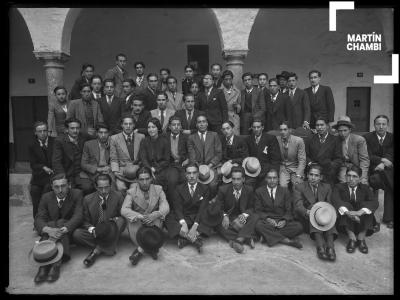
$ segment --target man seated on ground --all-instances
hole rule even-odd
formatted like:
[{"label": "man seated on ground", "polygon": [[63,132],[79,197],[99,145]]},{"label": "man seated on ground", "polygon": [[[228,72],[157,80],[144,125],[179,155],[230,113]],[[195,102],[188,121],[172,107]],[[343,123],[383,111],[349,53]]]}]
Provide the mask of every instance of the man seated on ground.
[{"label": "man seated on ground", "polygon": [[[122,216],[125,217],[128,223],[128,230],[130,238],[135,248],[129,259],[132,265],[136,265],[145,252],[139,245],[136,236],[139,229],[143,226],[155,226],[159,228],[163,228],[163,222],[170,209],[165,195],[161,186],[152,184],[152,179],[151,170],[146,167],[141,167],[138,171],[138,182],[132,184],[131,188],[128,191],[121,209]],[[157,252],[148,253],[153,259],[157,259]]]},{"label": "man seated on ground", "polygon": [[292,212],[292,201],[290,193],[287,188],[278,186],[278,171],[274,169],[270,169],[267,173],[265,179],[268,184],[258,188],[255,192],[255,212],[259,217],[255,227],[256,232],[261,236],[261,242],[265,241],[269,247],[271,247],[278,243],[280,243],[300,249],[302,248],[302,244],[294,238],[301,234],[303,229],[301,223],[293,220]]},{"label": "man seated on ground", "polygon": [[170,238],[174,238],[178,236],[178,248],[182,248],[189,244],[193,244],[200,254],[202,251],[202,241],[199,235],[209,230],[208,227],[204,227],[200,221],[200,217],[207,206],[209,199],[209,190],[207,186],[198,182],[199,172],[199,167],[195,164],[190,164],[185,167],[186,175],[186,182],[176,187],[173,200],[173,210],[166,216],[165,224]]},{"label": "man seated on ground", "polygon": [[209,205],[205,212],[203,219],[204,224],[214,228],[216,232],[228,241],[230,246],[238,253],[242,253],[244,249],[243,243],[248,243],[252,250],[255,246],[253,238],[255,227],[258,217],[254,212],[253,189],[245,184],[245,176],[243,168],[239,167],[232,167],[231,172],[232,183],[220,187],[214,203]]},{"label": "man seated on ground", "polygon": [[[311,164],[308,169],[307,178],[309,180],[296,185],[294,189],[293,199],[296,218],[301,221],[305,232],[309,233],[311,239],[315,240],[318,258],[325,260],[335,261],[336,255],[334,248],[334,241],[337,237],[338,234],[335,227],[336,211],[333,211],[334,217],[327,212],[328,217],[333,217],[328,220],[333,222],[333,227],[327,230],[325,228],[327,224],[321,225],[316,224],[318,228],[315,227],[310,221],[310,213],[314,204],[322,202],[331,203],[331,196],[332,192],[331,187],[329,184],[321,182],[322,178],[322,167],[317,164]],[[327,217],[324,221],[328,221]]]},{"label": "man seated on ground", "polygon": [[132,109],[131,113],[134,119],[135,127],[134,132],[136,133],[140,133],[146,135],[148,135],[147,126],[147,120],[151,118],[151,114],[149,111],[145,110],[143,96],[139,95],[139,96],[134,95],[132,101]]},{"label": "man seated on ground", "polygon": [[347,181],[346,183],[339,183],[335,185],[332,195],[332,202],[339,213],[338,230],[346,232],[346,233],[349,238],[346,248],[347,253],[353,253],[356,247],[364,254],[368,254],[368,248],[365,241],[365,236],[369,236],[374,233],[373,226],[373,214],[379,205],[378,200],[374,197],[373,193],[366,184],[362,184],[360,179],[362,174],[362,171],[360,167],[353,165],[347,169],[346,177]]},{"label": "man seated on ground", "polygon": [[85,258],[83,262],[86,267],[92,266],[98,257],[102,254],[109,256],[115,255],[116,249],[120,234],[124,231],[126,224],[125,219],[121,217],[120,213],[123,200],[123,196],[119,191],[115,191],[111,189],[112,178],[107,174],[100,174],[95,177],[96,192],[86,196],[83,200],[83,223],[82,228],[75,229],[73,236],[75,243],[92,248],[90,254]]},{"label": "man seated on ground", "polygon": [[63,246],[63,255],[61,259],[51,264],[40,267],[38,272],[35,277],[34,282],[40,283],[46,280],[50,282],[56,281],[59,277],[61,264],[70,260],[70,243],[73,231],[81,224],[83,218],[82,211],[82,191],[78,189],[71,189],[71,185],[64,173],[60,173],[51,178],[52,191],[44,194],[40,201],[38,212],[35,218],[34,226],[41,237],[41,241],[49,239],[55,241],[60,241]]}]

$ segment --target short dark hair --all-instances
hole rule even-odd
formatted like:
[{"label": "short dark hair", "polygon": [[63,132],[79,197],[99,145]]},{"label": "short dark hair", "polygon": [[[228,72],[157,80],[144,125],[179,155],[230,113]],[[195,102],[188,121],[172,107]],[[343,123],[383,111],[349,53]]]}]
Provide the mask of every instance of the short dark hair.
[{"label": "short dark hair", "polygon": [[97,123],[95,127],[96,131],[97,131],[102,128],[107,129],[108,131],[110,130],[108,125],[106,123],[100,122],[98,123]]},{"label": "short dark hair", "polygon": [[89,87],[90,89],[91,90],[92,90],[91,85],[89,83],[83,82],[85,83],[80,84],[80,91],[82,91],[85,87]]},{"label": "short dark hair", "polygon": [[250,76],[252,79],[253,75],[251,72],[247,72],[245,73],[241,76],[241,77],[243,81],[245,77]]},{"label": "short dark hair", "polygon": [[156,94],[156,99],[157,99],[159,95],[163,95],[167,98],[165,99],[168,99],[168,94],[167,96],[166,92],[162,91],[157,91]]},{"label": "short dark hair", "polygon": [[141,101],[143,105],[144,102],[144,99],[138,95],[134,95],[132,98],[132,103],[135,101]]},{"label": "short dark hair", "polygon": [[33,124],[33,128],[35,132],[37,130],[35,129],[39,126],[45,125],[48,130],[48,124],[46,122],[42,121],[37,121]]},{"label": "short dark hair", "polygon": [[54,174],[52,177],[51,175],[50,182],[52,185],[55,180],[66,179],[68,183],[68,181],[69,181],[65,173],[56,173],[58,174]]},{"label": "short dark hair", "polygon": [[199,171],[199,166],[198,164],[194,162],[190,162],[187,166],[186,164],[185,171],[186,172],[188,171],[186,170],[190,167],[194,167],[198,170],[196,171]]},{"label": "short dark hair", "polygon": [[74,122],[79,124],[81,128],[82,125],[80,120],[74,117],[69,117],[71,118],[67,118],[64,122],[65,129],[66,128],[68,128],[70,123],[74,123]]},{"label": "short dark hair", "polygon": [[295,77],[296,80],[298,80],[298,77],[296,73],[292,72],[288,74],[288,79],[291,77]]},{"label": "short dark hair", "polygon": [[320,174],[322,174],[323,170],[320,164],[316,163],[312,163],[308,165],[308,169],[307,174],[309,174],[312,169],[316,169],[319,170]]},{"label": "short dark hair", "polygon": [[376,116],[374,120],[374,124],[375,124],[377,119],[380,118],[384,118],[388,121],[386,122],[389,123],[389,119],[388,116],[381,114],[377,116]]},{"label": "short dark hair", "polygon": [[183,97],[183,101],[186,101],[186,97],[190,96],[194,98],[194,95],[191,93],[186,93]]},{"label": "short dark hair", "polygon": [[93,70],[94,72],[95,69],[93,65],[88,63],[84,63],[83,65],[82,63],[81,73],[85,70],[87,69],[85,68],[91,67]]},{"label": "short dark hair", "polygon": [[188,64],[189,65],[185,65],[184,70],[185,72],[187,68],[189,68],[193,70],[194,72],[194,67],[192,65]]},{"label": "short dark hair", "polygon": [[111,82],[113,85],[114,86],[115,86],[115,82],[114,79],[108,78],[103,81],[103,86],[105,86],[107,82]]},{"label": "short dark hair", "polygon": [[233,166],[230,173],[231,173],[231,175],[234,173],[241,173],[243,178],[245,177],[245,172],[242,166]]},{"label": "short dark hair", "polygon": [[268,74],[264,72],[262,72],[258,74],[257,78],[259,79],[261,75],[265,75],[267,80],[268,80]]},{"label": "short dark hair", "polygon": [[167,68],[161,68],[159,71],[160,75],[162,71],[166,71],[168,74],[169,76],[171,73],[171,71]]},{"label": "short dark hair", "polygon": [[97,187],[98,185],[98,181],[101,180],[108,180],[110,185],[112,183],[112,179],[110,175],[105,173],[106,174],[103,173],[96,175],[94,179],[95,186]]},{"label": "short dark hair", "polygon": [[92,84],[94,79],[98,78],[96,79],[100,79],[101,82],[103,82],[103,80],[101,76],[97,74],[95,76],[94,74],[92,78],[91,79],[90,84]]},{"label": "short dark hair", "polygon": [[226,70],[222,73],[221,78],[223,79],[227,76],[231,76],[233,78],[234,76],[232,72],[233,71],[227,70]]},{"label": "short dark hair", "polygon": [[170,117],[169,120],[168,124],[171,125],[172,121],[180,121],[181,125],[182,123],[182,121],[180,117],[175,115],[174,115]]},{"label": "short dark hair", "polygon": [[262,123],[261,124],[263,127],[264,125],[264,123],[262,119],[258,117],[254,117],[256,118],[253,118],[251,125],[252,125],[256,122]]},{"label": "short dark hair", "polygon": [[139,175],[144,174],[148,174],[151,178],[152,176],[151,170],[150,168],[146,166],[143,166],[139,168],[137,172],[137,177],[138,179]]},{"label": "short dark hair", "polygon": [[279,124],[279,126],[284,125],[286,125],[289,129],[289,122],[286,120],[282,120]]},{"label": "short dark hair", "polygon": [[127,56],[125,54],[121,53],[120,53],[116,55],[115,58],[117,61],[119,57],[123,57],[127,59]]},{"label": "short dark hair", "polygon": [[125,79],[121,82],[124,83],[126,82],[129,83],[131,87],[136,87],[136,84],[134,80],[130,78],[129,79]]},{"label": "short dark hair", "polygon": [[193,80],[190,85],[190,87],[194,84],[195,84],[199,87],[200,87],[200,83],[196,80]]},{"label": "short dark hair", "polygon": [[268,83],[270,84],[272,81],[276,82],[278,85],[278,81],[277,78],[272,78],[270,79],[269,79]]},{"label": "short dark hair", "polygon": [[320,114],[318,114],[315,119],[315,123],[316,122],[321,120],[325,122],[325,124],[328,124],[327,118]]},{"label": "short dark hair", "polygon": [[147,78],[147,81],[149,81],[149,78],[152,77],[152,76],[157,78],[157,81],[159,77],[158,76],[156,73],[149,73],[146,78]]},{"label": "short dark hair", "polygon": [[149,124],[149,123],[153,123],[157,128],[159,133],[163,130],[162,129],[161,123],[159,119],[154,117],[152,117],[148,119],[146,125],[147,123],[147,128]]},{"label": "short dark hair", "polygon": [[197,122],[199,117],[204,117],[208,123],[208,119],[206,115],[207,114],[201,113],[197,115],[196,120],[196,124]]},{"label": "short dark hair", "polygon": [[232,121],[228,120],[226,121],[224,121],[221,126],[221,127],[225,124],[229,124],[230,127],[234,128],[235,127]]},{"label": "short dark hair", "polygon": [[359,166],[353,165],[349,167],[346,170],[346,176],[348,172],[353,171],[357,173],[359,177],[360,175],[360,178],[362,174],[362,170]]},{"label": "short dark hair", "polygon": [[144,62],[140,61],[138,61],[134,63],[134,68],[138,67],[136,66],[140,64],[140,66],[141,64],[144,69],[145,67],[145,66]]},{"label": "short dark hair", "polygon": [[275,172],[278,176],[279,178],[279,173],[275,168],[271,168],[267,170],[265,177],[266,177],[268,173]]},{"label": "short dark hair", "polygon": [[133,116],[130,114],[132,113],[126,112],[123,114],[122,115],[120,120],[120,124],[122,124],[124,120],[124,119],[129,118],[133,121],[133,124],[135,124],[135,120]]},{"label": "short dark hair", "polygon": [[61,89],[65,91],[66,95],[67,93],[67,89],[63,86],[56,86],[53,91],[55,95],[57,91]]},{"label": "short dark hair", "polygon": [[177,82],[177,81],[176,77],[175,77],[171,75],[170,75],[166,78],[167,84],[170,79],[174,79],[176,84]]},{"label": "short dark hair", "polygon": [[222,71],[222,65],[218,63],[213,63],[212,65],[211,63],[210,69],[214,68],[212,67],[215,66],[219,66],[219,67]]},{"label": "short dark hair", "polygon": [[308,73],[308,77],[310,77],[312,73],[317,73],[318,75],[319,78],[320,76],[321,78],[322,74],[320,71],[316,70],[312,70]]}]

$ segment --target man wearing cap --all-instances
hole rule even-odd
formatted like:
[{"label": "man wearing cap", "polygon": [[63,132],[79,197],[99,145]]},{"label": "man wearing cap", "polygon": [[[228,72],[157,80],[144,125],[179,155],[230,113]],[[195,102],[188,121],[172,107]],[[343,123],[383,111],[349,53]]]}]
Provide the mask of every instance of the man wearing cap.
[{"label": "man wearing cap", "polygon": [[222,162],[230,161],[233,164],[240,166],[242,163],[243,159],[249,156],[247,144],[244,138],[238,135],[234,134],[235,125],[231,121],[227,121],[222,124],[222,130],[223,136],[221,136],[222,152]]},{"label": "man wearing cap", "polygon": [[361,136],[351,133],[354,126],[348,116],[341,116],[333,128],[337,130],[341,141],[342,151],[342,163],[339,170],[338,178],[339,182],[343,183],[346,182],[346,176],[347,168],[354,165],[360,167],[362,171],[361,179],[361,183],[368,184],[368,170],[370,165],[370,161],[368,153],[366,140]]},{"label": "man wearing cap", "polygon": [[[188,141],[189,161],[192,163],[197,163],[200,165],[207,165],[211,170],[212,168],[212,173],[215,173],[217,168],[220,164],[222,157],[222,147],[220,139],[216,132],[208,131],[208,121],[206,115],[199,115],[197,118],[197,126],[198,132],[189,136]],[[218,176],[215,176],[210,184],[210,188],[211,196],[214,196],[217,192],[218,180]]]},{"label": "man wearing cap", "polygon": [[[336,254],[334,248],[334,241],[337,237],[338,234],[335,228],[336,214],[336,209],[332,206],[316,212],[316,205],[322,208],[326,206],[325,204],[327,203],[331,204],[331,196],[332,192],[331,187],[329,184],[321,182],[322,176],[322,167],[317,164],[311,164],[308,170],[307,177],[308,181],[295,185],[293,196],[295,215],[299,221],[301,221],[305,232],[309,233],[311,239],[315,240],[318,258],[325,260],[336,261]],[[318,222],[325,222],[323,224]]]},{"label": "man wearing cap", "polygon": [[37,216],[36,214],[34,225],[38,233],[41,237],[41,241],[48,239],[61,242],[63,249],[63,253],[62,258],[52,264],[40,266],[39,270],[34,279],[35,283],[39,283],[46,280],[50,282],[56,281],[59,278],[61,263],[70,260],[70,243],[73,231],[81,224],[83,218],[82,207],[82,191],[78,189],[71,189],[71,186],[65,174],[60,173],[51,177],[52,191],[44,194],[40,201]]},{"label": "man wearing cap", "polygon": [[[77,244],[92,248],[92,250],[83,262],[86,267],[92,266],[98,257],[102,254],[109,256],[115,255],[116,251],[116,247],[120,234],[124,231],[126,224],[125,219],[121,217],[120,213],[123,200],[122,192],[111,190],[111,177],[107,174],[100,174],[95,177],[96,192],[86,196],[83,200],[83,223],[82,227],[75,230],[73,236],[74,239]],[[103,234],[103,229],[105,233],[111,229],[112,234]]]},{"label": "man wearing cap", "polygon": [[288,82],[288,94],[292,107],[291,127],[295,129],[301,127],[306,129],[310,129],[310,104],[308,96],[306,92],[301,89],[297,87],[297,82],[298,78],[295,73],[289,73]]},{"label": "man wearing cap", "polygon": [[[252,133],[248,136],[246,141],[248,146],[249,156],[256,157],[261,165],[261,172],[258,177],[251,177],[246,176],[246,184],[251,185],[255,190],[259,183],[263,182],[267,171],[272,168],[279,170],[279,166],[281,158],[279,145],[277,138],[273,135],[264,132],[264,128],[263,121],[258,118],[254,118],[252,125]],[[244,166],[245,170],[249,168]]]},{"label": "man wearing cap", "polygon": [[283,94],[288,94],[289,90],[288,85],[288,80],[291,73],[287,71],[282,71],[281,74],[277,74],[276,77],[278,81],[279,87],[279,92]]},{"label": "man wearing cap", "polygon": [[186,182],[176,187],[173,199],[173,210],[166,216],[165,224],[170,238],[178,237],[178,248],[182,248],[190,243],[195,246],[200,254],[202,250],[202,242],[199,236],[200,232],[208,232],[208,227],[203,225],[200,220],[200,216],[202,215],[208,204],[209,199],[209,188],[205,185],[199,182],[199,168],[196,164],[190,163],[185,167],[186,177]]},{"label": "man wearing cap", "polygon": [[132,101],[132,113],[131,113],[134,119],[135,127],[134,131],[135,133],[139,133],[144,135],[148,135],[147,126],[147,120],[151,118],[151,114],[149,111],[145,110],[143,97],[142,95],[136,96],[138,95],[134,95]]},{"label": "man wearing cap", "polygon": [[179,117],[181,120],[181,125],[184,133],[189,135],[194,133],[197,132],[196,121],[196,119],[198,115],[204,113],[195,108],[195,102],[194,95],[191,93],[186,93],[183,98],[184,103],[184,107],[182,110],[176,111],[175,116]]},{"label": "man wearing cap", "polygon": [[374,213],[379,205],[378,199],[374,196],[372,191],[366,184],[362,184],[360,180],[362,173],[361,168],[355,165],[348,167],[346,174],[347,182],[335,184],[332,194],[332,202],[339,213],[338,228],[339,231],[344,231],[349,238],[346,248],[347,253],[353,253],[356,247],[364,254],[368,254],[368,248],[365,241],[365,237],[374,234],[373,225]]},{"label": "man wearing cap", "polygon": [[[110,162],[112,171],[116,177],[116,182],[117,190],[121,191],[125,191],[128,189],[127,184],[131,184],[136,176],[133,171],[138,169],[138,157],[141,141],[146,137],[142,134],[133,132],[134,128],[134,118],[130,115],[124,115],[121,119],[122,132],[110,137]],[[132,171],[132,174],[127,174],[127,171]],[[130,177],[129,179],[126,175]]]},{"label": "man wearing cap", "polygon": [[317,70],[311,70],[309,73],[309,78],[311,86],[305,89],[305,91],[308,95],[310,102],[311,115],[310,122],[310,127],[315,128],[316,117],[320,115],[326,119],[324,120],[332,126],[334,119],[335,108],[335,104],[332,91],[329,86],[320,85],[321,76],[321,72]]},{"label": "man wearing cap", "polygon": [[270,169],[267,173],[265,179],[268,184],[258,188],[255,192],[255,202],[254,211],[259,217],[255,227],[256,232],[261,235],[262,239],[261,241],[265,241],[269,247],[273,246],[278,243],[280,243],[300,249],[302,248],[302,244],[294,238],[301,234],[303,229],[300,222],[293,220],[292,212],[292,202],[291,195],[287,188],[278,186],[278,171],[274,169]]},{"label": "man wearing cap", "polygon": [[342,150],[340,138],[332,134],[328,130],[328,125],[325,120],[325,118],[321,116],[316,116],[315,127],[317,134],[312,135],[311,137],[305,140],[305,147],[307,159],[307,165],[314,163],[318,163],[322,168],[322,181],[330,184],[332,188],[336,182],[339,168],[342,163]]},{"label": "man wearing cap", "polygon": [[[131,241],[133,242],[135,248],[129,259],[133,265],[136,265],[145,252],[143,248],[138,244],[137,235],[138,230],[143,226],[155,226],[161,229],[166,216],[170,210],[166,197],[161,186],[152,184],[152,179],[151,170],[146,167],[141,167],[138,171],[138,182],[133,184],[127,193],[121,209],[121,213],[126,219],[128,223],[128,229]],[[158,248],[156,251],[149,253],[153,259],[157,259]]]},{"label": "man wearing cap", "polygon": [[266,105],[265,114],[265,131],[278,130],[279,126],[282,121],[291,121],[292,111],[292,106],[290,102],[290,99],[287,93],[283,93],[279,91],[278,80],[275,78],[271,78],[269,81],[270,94],[265,94],[265,101]]},{"label": "man wearing cap", "polygon": [[167,104],[169,101],[168,97],[166,93],[161,91],[156,93],[157,109],[151,110],[150,112],[152,116],[152,117],[157,118],[160,122],[162,127],[162,131],[165,133],[168,127],[169,118],[175,114],[175,110],[172,109],[167,107]]},{"label": "man wearing cap", "polygon": [[367,143],[368,152],[370,159],[370,169],[369,167],[370,174],[369,181],[370,185],[374,190],[383,189],[384,191],[384,209],[382,222],[387,224],[387,228],[393,228],[393,170],[393,161],[394,150],[393,145],[393,134],[387,131],[389,122],[389,118],[385,115],[378,115],[374,120],[375,131],[366,134],[364,137]]}]

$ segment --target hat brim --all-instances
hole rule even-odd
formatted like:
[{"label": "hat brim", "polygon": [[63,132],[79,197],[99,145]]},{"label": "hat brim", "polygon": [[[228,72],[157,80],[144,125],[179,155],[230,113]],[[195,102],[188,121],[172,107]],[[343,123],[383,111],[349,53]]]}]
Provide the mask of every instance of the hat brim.
[{"label": "hat brim", "polygon": [[336,129],[337,131],[338,129],[338,127],[341,126],[346,126],[352,129],[355,127],[353,123],[349,123],[345,122],[347,123],[338,123],[332,126],[332,128]]},{"label": "hat brim", "polygon": [[261,164],[260,166],[255,173],[252,173],[248,172],[245,166],[247,162],[250,157],[248,157],[244,159],[242,163],[242,166],[244,170],[246,175],[252,177],[256,177],[260,174],[261,170]]},{"label": "hat brim", "polygon": [[215,175],[215,171],[212,169],[210,169],[210,174],[209,178],[205,181],[202,181],[200,178],[198,179],[200,183],[204,184],[208,184],[214,179]]},{"label": "hat brim", "polygon": [[115,174],[116,177],[121,180],[126,182],[133,183],[137,181],[137,179],[129,179],[117,173],[118,174]]},{"label": "hat brim", "polygon": [[[335,208],[329,203],[327,202],[316,202],[312,207],[310,211],[309,218],[310,222],[314,228],[315,228],[322,231],[327,231],[334,227],[336,222],[337,216]],[[328,208],[332,211],[333,217],[331,220],[331,222],[325,225],[321,225],[316,222],[314,217],[316,210],[323,207],[327,207]]]},{"label": "hat brim", "polygon": [[34,259],[33,254],[33,247],[29,254],[29,258],[31,262],[38,266],[43,266],[47,265],[52,264],[58,261],[62,258],[63,254],[63,246],[61,242],[56,242],[56,245],[58,249],[58,253],[57,253],[56,257],[55,257],[49,261],[45,262],[38,262]]},{"label": "hat brim", "polygon": [[223,175],[222,180],[224,183],[228,183],[232,182],[232,178],[227,178],[224,176]]},{"label": "hat brim", "polygon": [[[141,226],[137,232],[136,237],[138,244],[144,251],[148,252],[152,252],[157,251],[161,248],[165,241],[164,234],[162,230],[159,227],[155,226]],[[145,240],[146,236],[149,232],[154,236],[156,236],[157,242],[152,245],[148,245]]]}]

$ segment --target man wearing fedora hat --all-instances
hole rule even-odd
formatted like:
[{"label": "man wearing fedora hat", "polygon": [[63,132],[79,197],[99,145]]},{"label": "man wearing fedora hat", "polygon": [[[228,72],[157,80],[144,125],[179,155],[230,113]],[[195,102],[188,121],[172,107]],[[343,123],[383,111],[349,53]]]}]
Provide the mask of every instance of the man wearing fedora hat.
[{"label": "man wearing fedora hat", "polygon": [[222,124],[222,130],[223,136],[221,136],[222,152],[222,162],[230,161],[233,164],[237,165],[241,165],[243,159],[249,156],[247,144],[244,138],[235,134],[234,133],[234,125],[231,121],[227,121]]},{"label": "man wearing fedora hat", "polygon": [[338,235],[335,228],[336,214],[335,208],[331,205],[326,205],[327,203],[331,204],[331,196],[332,192],[331,187],[329,184],[321,182],[322,176],[322,167],[317,164],[311,164],[308,170],[307,177],[308,181],[296,185],[293,194],[293,199],[296,218],[301,221],[303,225],[304,231],[309,233],[311,239],[315,240],[316,243],[317,255],[320,259],[325,260],[335,261],[336,255],[334,248],[334,241]]},{"label": "man wearing fedora hat", "polygon": [[111,187],[112,180],[110,175],[106,174],[100,174],[95,177],[96,192],[86,196],[83,200],[83,223],[82,227],[75,230],[73,236],[76,243],[93,249],[84,260],[83,264],[89,268],[94,263],[99,255],[103,254],[111,256],[115,254],[116,250],[116,246],[120,234],[124,231],[126,224],[120,213],[123,200],[121,192],[112,190]]},{"label": "man wearing fedora hat", "polygon": [[339,182],[343,183],[346,182],[346,178],[347,168],[354,165],[360,167],[362,171],[361,179],[361,183],[368,184],[368,172],[370,161],[368,153],[366,140],[361,136],[351,133],[352,129],[354,128],[354,124],[353,124],[348,116],[341,116],[333,128],[337,130],[341,141],[342,151],[342,163],[339,172],[338,176]]},{"label": "man wearing fedora hat", "polygon": [[71,189],[71,185],[64,173],[60,173],[51,177],[51,183],[53,191],[43,194],[39,205],[38,212],[35,218],[34,226],[41,237],[41,241],[49,239],[55,241],[59,241],[62,245],[63,251],[62,258],[53,263],[40,266],[34,280],[36,284],[46,280],[50,282],[56,281],[59,278],[61,263],[70,260],[70,243],[73,231],[81,224],[83,216],[82,209],[82,191],[78,189]]},{"label": "man wearing fedora hat", "polygon": [[209,205],[206,210],[202,220],[204,224],[214,228],[216,232],[229,242],[229,244],[237,253],[242,253],[244,249],[242,243],[247,242],[252,249],[255,247],[253,238],[254,234],[255,226],[258,216],[254,214],[254,210],[253,189],[249,186],[245,185],[245,175],[243,167],[233,167],[231,171],[231,183],[220,187],[215,201],[215,205]]},{"label": "man wearing fedora hat", "polygon": [[134,182],[136,176],[136,172],[138,168],[139,151],[141,142],[145,137],[143,134],[133,132],[135,124],[133,116],[129,114],[126,114],[121,117],[122,132],[110,137],[110,161],[111,169],[116,178],[116,182],[117,190],[125,192],[127,190],[127,186]]},{"label": "man wearing fedora hat", "polygon": [[252,122],[252,133],[248,136],[246,141],[248,146],[249,156],[256,157],[261,165],[261,172],[257,176],[253,176],[253,173],[248,170],[245,165],[244,168],[252,175],[246,174],[246,184],[251,185],[255,189],[262,182],[265,177],[267,171],[272,168],[278,170],[281,158],[279,145],[276,137],[264,131],[264,124],[261,118],[254,118]]},{"label": "man wearing fedora hat", "polygon": [[[121,214],[128,221],[128,229],[131,241],[134,243],[135,248],[129,259],[133,265],[136,265],[146,249],[143,249],[139,243],[138,232],[142,226],[154,226],[162,229],[164,219],[168,214],[170,210],[165,194],[161,186],[157,185],[151,183],[152,177],[151,170],[146,167],[141,167],[138,172],[138,183],[134,183],[128,191],[123,203],[121,210]],[[158,248],[156,250],[148,252],[154,259],[157,259]]]},{"label": "man wearing fedora hat", "polygon": [[277,74],[276,77],[278,81],[279,87],[279,92],[283,94],[288,94],[289,91],[288,86],[288,81],[291,73],[287,71],[282,71],[281,74]]},{"label": "man wearing fedora hat", "polygon": [[178,248],[182,248],[191,242],[196,248],[200,254],[202,250],[202,240],[198,234],[208,232],[209,228],[201,223],[200,216],[202,215],[208,204],[210,194],[208,186],[199,182],[199,167],[195,164],[190,163],[185,167],[186,177],[186,182],[176,187],[173,199],[173,210],[166,216],[165,224],[170,238],[178,237]]},{"label": "man wearing fedora hat", "polygon": [[302,244],[294,238],[301,234],[303,229],[301,223],[293,219],[292,212],[292,200],[291,195],[287,188],[278,186],[278,171],[274,169],[270,169],[267,173],[265,179],[268,185],[259,187],[255,192],[255,202],[254,209],[259,218],[255,226],[256,232],[261,235],[262,239],[266,242],[269,247],[273,246],[278,243],[280,243],[300,249],[302,248]]}]

